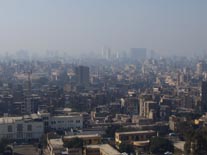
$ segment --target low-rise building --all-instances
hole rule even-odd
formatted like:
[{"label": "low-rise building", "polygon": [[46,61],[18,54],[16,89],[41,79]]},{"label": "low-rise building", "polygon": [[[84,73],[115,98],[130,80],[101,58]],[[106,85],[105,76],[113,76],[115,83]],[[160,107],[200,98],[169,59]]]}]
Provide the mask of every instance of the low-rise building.
[{"label": "low-rise building", "polygon": [[184,117],[177,117],[174,115],[173,115],[169,117],[169,129],[175,132],[177,131],[178,127],[181,122],[185,122],[186,120],[186,118]]},{"label": "low-rise building", "polygon": [[45,128],[46,129],[61,130],[79,129],[81,129],[83,128],[83,117],[82,115],[77,113],[77,114],[70,115],[70,114],[55,115],[51,115],[50,113],[39,112],[38,115],[40,115],[42,118],[44,122]]},{"label": "low-rise building", "polygon": [[153,120],[148,118],[143,117],[138,115],[133,115],[132,118],[132,123],[134,123],[138,125],[149,125],[153,124]]},{"label": "low-rise building", "polygon": [[1,117],[0,120],[0,138],[17,139],[27,140],[30,139],[39,139],[43,134],[46,129],[61,130],[82,129],[83,127],[83,119],[82,115],[79,114],[75,115],[63,115],[53,116],[52,117],[50,113],[37,113],[39,114],[34,114],[21,116],[17,117]]},{"label": "low-rise building", "polygon": [[101,142],[101,136],[98,134],[92,134],[90,135],[78,135],[68,136],[64,136],[63,139],[64,142],[68,141],[72,141],[73,139],[78,138],[83,140],[83,145],[91,145],[100,144]]},{"label": "low-rise building", "polygon": [[149,144],[149,140],[152,136],[156,136],[156,132],[152,130],[146,130],[144,131],[139,131],[123,132],[116,132],[115,135],[115,142],[117,146],[118,146],[123,143],[128,144],[132,144],[136,146],[145,146]]},{"label": "low-rise building", "polygon": [[99,145],[89,145],[85,146],[83,153],[83,155],[121,155],[121,153],[114,148],[108,144],[101,144]]},{"label": "low-rise building", "polygon": [[0,139],[3,138],[19,140],[27,140],[40,139],[44,132],[44,125],[42,119],[36,114],[32,114],[30,115],[26,115],[19,117],[1,117],[0,120]]},{"label": "low-rise building", "polygon": [[82,155],[82,147],[78,148],[72,147],[74,148],[66,148],[68,147],[64,146],[64,142],[62,138],[57,138],[55,139],[50,139],[48,140],[48,144],[47,148],[49,153],[49,155]]},{"label": "low-rise building", "polygon": [[62,115],[60,116],[52,116],[50,119],[50,127],[51,129],[60,130],[71,129],[71,128],[73,129],[77,128],[79,129],[83,128],[83,120],[82,116],[78,115]]},{"label": "low-rise building", "polygon": [[66,148],[64,148],[64,144],[61,138],[57,138],[59,139],[52,139],[48,140],[48,150],[50,155],[60,155],[64,152],[68,152]]}]

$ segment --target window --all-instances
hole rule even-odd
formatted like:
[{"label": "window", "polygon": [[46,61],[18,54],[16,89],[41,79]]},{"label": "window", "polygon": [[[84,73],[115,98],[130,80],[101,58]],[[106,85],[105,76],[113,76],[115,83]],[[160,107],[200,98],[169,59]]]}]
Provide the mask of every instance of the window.
[{"label": "window", "polygon": [[13,130],[12,125],[8,125],[8,132],[12,132]]},{"label": "window", "polygon": [[56,122],[55,121],[51,121],[51,124],[56,124]]},{"label": "window", "polygon": [[13,134],[7,134],[7,138],[10,139],[14,138],[13,137]]},{"label": "window", "polygon": [[32,125],[30,124],[28,125],[27,126],[27,131],[32,131]]},{"label": "window", "polygon": [[48,117],[43,117],[43,120],[48,120]]},{"label": "window", "polygon": [[80,120],[76,120],[76,123],[80,123]]},{"label": "window", "polygon": [[26,136],[26,138],[30,138],[28,139],[32,138],[32,133],[27,133]]},{"label": "window", "polygon": [[135,138],[136,141],[139,141],[139,137],[138,134]]},{"label": "window", "polygon": [[17,139],[22,139],[23,138],[23,134],[24,133],[20,132],[18,133],[17,134]]},{"label": "window", "polygon": [[17,132],[23,132],[23,125],[21,124],[17,124]]},{"label": "window", "polygon": [[92,140],[90,138],[89,140],[89,144],[92,144]]},{"label": "window", "polygon": [[48,127],[49,123],[47,122],[44,123],[45,127]]},{"label": "window", "polygon": [[122,136],[119,138],[123,141],[125,141],[129,139],[129,137],[127,136]]}]

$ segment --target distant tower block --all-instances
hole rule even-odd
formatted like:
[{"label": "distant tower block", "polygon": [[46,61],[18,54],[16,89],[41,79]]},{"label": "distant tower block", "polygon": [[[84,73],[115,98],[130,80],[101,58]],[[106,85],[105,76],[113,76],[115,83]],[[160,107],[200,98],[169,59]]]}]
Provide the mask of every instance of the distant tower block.
[{"label": "distant tower block", "polygon": [[31,86],[31,77],[32,71],[28,71],[27,74],[28,76],[27,83],[28,81],[27,86],[27,91],[25,95],[26,95],[25,100],[25,113],[30,114],[32,113],[31,96],[32,96],[31,93],[32,95]]},{"label": "distant tower block", "polygon": [[108,60],[112,58],[113,56],[113,55],[110,48],[108,48],[104,47],[102,50],[102,56],[103,58]]},{"label": "distant tower block", "polygon": [[76,76],[76,81],[78,85],[83,86],[88,86],[89,84],[89,67],[85,66],[78,66],[78,68],[77,66],[75,70]]},{"label": "distant tower block", "polygon": [[197,75],[201,75],[203,71],[203,64],[204,63],[200,62],[196,65],[196,71]]}]

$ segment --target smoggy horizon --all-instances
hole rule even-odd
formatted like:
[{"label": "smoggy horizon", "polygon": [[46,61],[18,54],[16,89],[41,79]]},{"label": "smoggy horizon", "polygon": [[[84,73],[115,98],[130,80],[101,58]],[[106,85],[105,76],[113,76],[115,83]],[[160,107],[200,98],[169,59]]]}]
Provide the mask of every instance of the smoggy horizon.
[{"label": "smoggy horizon", "polygon": [[72,53],[97,52],[101,52],[102,47],[108,47],[117,52],[130,49],[132,47],[143,47],[165,55],[184,55],[188,56],[189,54],[206,52],[207,48],[207,33],[206,29],[207,25],[207,20],[205,16],[207,13],[207,1],[180,0],[168,1],[163,0],[151,1],[132,0],[128,1],[110,0],[101,1],[91,0],[84,1],[70,0],[72,1],[64,0],[59,1],[41,0],[30,1],[26,0],[7,0],[0,2],[0,52],[14,52],[23,49],[33,52],[39,52],[50,50],[54,50]]}]

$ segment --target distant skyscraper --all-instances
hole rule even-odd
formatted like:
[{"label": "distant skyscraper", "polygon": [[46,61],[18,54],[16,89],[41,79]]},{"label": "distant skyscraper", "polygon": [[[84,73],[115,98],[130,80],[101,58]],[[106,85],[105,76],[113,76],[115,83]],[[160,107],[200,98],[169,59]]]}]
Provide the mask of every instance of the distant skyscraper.
[{"label": "distant skyscraper", "polygon": [[102,56],[103,58],[108,60],[112,58],[113,56],[113,55],[110,48],[108,48],[104,47],[102,50]]},{"label": "distant skyscraper", "polygon": [[27,88],[25,93],[25,97],[24,106],[23,105],[24,108],[23,113],[27,114],[31,114],[32,112],[31,96],[32,92],[31,91],[31,76],[32,72],[30,71],[29,70],[27,74],[28,74],[27,84],[26,88]]},{"label": "distant skyscraper", "polygon": [[80,85],[85,86],[89,85],[89,67],[85,66],[80,66],[76,67],[76,71],[75,69],[77,84]]},{"label": "distant skyscraper", "polygon": [[196,65],[196,71],[197,75],[201,75],[203,71],[203,64],[204,63],[200,62]]},{"label": "distant skyscraper", "polygon": [[129,55],[131,59],[136,60],[145,60],[147,55],[147,49],[145,48],[131,48],[130,51],[130,55]]},{"label": "distant skyscraper", "polygon": [[201,99],[201,111],[203,112],[207,112],[207,81],[203,81],[202,83],[201,90],[201,96],[202,94]]}]

